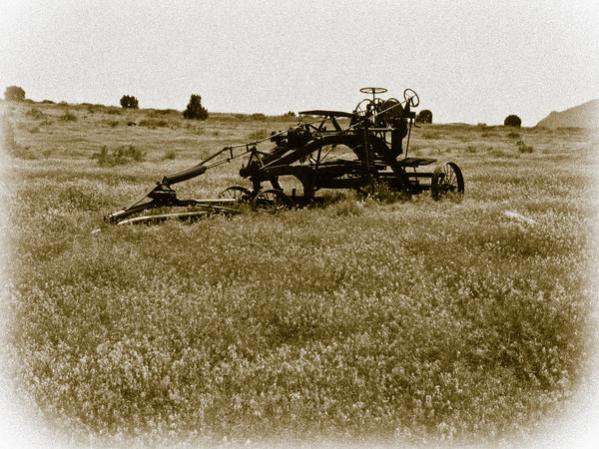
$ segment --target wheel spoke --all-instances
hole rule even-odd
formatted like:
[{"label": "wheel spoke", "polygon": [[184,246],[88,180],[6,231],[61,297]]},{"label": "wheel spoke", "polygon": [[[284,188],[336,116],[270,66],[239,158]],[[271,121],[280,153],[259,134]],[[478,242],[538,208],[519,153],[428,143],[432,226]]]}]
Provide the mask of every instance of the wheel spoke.
[{"label": "wheel spoke", "polygon": [[254,206],[258,208],[262,208],[274,212],[285,209],[291,208],[293,204],[291,200],[282,191],[273,189],[269,190],[260,192],[256,195],[252,201]]},{"label": "wheel spoke", "polygon": [[226,189],[219,194],[219,198],[234,199],[241,202],[248,201],[250,200],[252,196],[251,192],[247,189],[241,186],[231,186]]},{"label": "wheel spoke", "polygon": [[450,161],[449,163],[437,167],[431,180],[431,194],[433,198],[437,200],[446,195],[451,195],[450,198],[460,198],[463,191],[463,179],[459,167]]}]

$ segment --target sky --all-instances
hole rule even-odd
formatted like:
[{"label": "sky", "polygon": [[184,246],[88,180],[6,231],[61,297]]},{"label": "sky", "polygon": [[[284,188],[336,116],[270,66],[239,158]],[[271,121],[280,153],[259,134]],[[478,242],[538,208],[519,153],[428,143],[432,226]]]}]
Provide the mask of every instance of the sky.
[{"label": "sky", "polygon": [[276,114],[318,108],[351,111],[362,96],[359,87],[380,86],[389,89],[388,96],[401,98],[405,88],[413,88],[421,98],[421,109],[432,109],[435,122],[455,122],[500,124],[509,113],[521,116],[524,125],[532,126],[553,110],[562,110],[599,97],[599,26],[599,8],[594,1],[513,1],[491,2],[469,1],[246,1],[71,1],[0,0],[0,88],[15,84],[24,88],[29,99],[114,104],[125,94],[136,95],[142,107],[184,109],[191,93],[199,94],[208,111]]}]

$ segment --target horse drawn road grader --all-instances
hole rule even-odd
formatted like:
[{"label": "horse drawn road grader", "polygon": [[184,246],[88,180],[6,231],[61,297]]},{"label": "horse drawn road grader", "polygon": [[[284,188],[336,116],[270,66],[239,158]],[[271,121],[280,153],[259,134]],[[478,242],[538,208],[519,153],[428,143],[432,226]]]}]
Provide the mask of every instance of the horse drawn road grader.
[{"label": "horse drawn road grader", "polygon": [[[457,164],[450,162],[437,166],[431,171],[420,171],[419,167],[432,165],[437,160],[429,158],[408,157],[410,138],[416,115],[412,109],[419,105],[419,96],[411,89],[404,90],[402,102],[395,98],[380,98],[388,90],[378,87],[366,87],[359,90],[369,96],[359,102],[353,112],[326,110],[311,110],[300,112],[300,119],[297,125],[283,132],[274,132],[267,138],[241,145],[224,147],[196,165],[183,171],[166,176],[148,191],[142,198],[131,205],[106,216],[106,221],[113,224],[148,223],[173,218],[185,219],[196,218],[218,213],[237,214],[241,204],[248,203],[255,207],[277,209],[306,206],[318,200],[317,192],[322,189],[351,189],[367,192],[375,185],[383,183],[389,190],[409,195],[429,191],[435,201],[447,195],[460,197],[464,191],[463,175]],[[216,199],[179,199],[172,185],[203,175],[206,171],[238,159],[245,161],[239,171],[240,177],[249,181],[249,187],[235,186],[228,187]],[[291,177],[300,188],[286,189],[281,184]],[[178,212],[156,213],[166,208],[183,208]]]}]

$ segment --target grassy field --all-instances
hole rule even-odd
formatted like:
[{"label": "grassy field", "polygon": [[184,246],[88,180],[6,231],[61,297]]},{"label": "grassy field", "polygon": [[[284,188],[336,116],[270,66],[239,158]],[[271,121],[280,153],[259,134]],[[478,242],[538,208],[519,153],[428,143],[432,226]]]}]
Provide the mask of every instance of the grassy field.
[{"label": "grassy field", "polygon": [[[362,200],[350,192],[329,193],[329,205],[274,214],[248,212],[232,218],[219,217],[191,224],[171,222],[156,226],[105,226],[102,216],[134,200],[163,175],[188,167],[225,145],[257,139],[295,123],[292,118],[216,114],[205,122],[185,121],[174,111],[127,111],[95,105],[6,104],[4,145],[13,161],[15,203],[10,206],[11,275],[15,292],[11,336],[19,360],[17,376],[23,389],[49,419],[68,430],[97,435],[165,435],[209,441],[275,438],[415,441],[432,440],[485,441],[528,433],[549,417],[563,412],[580,381],[589,345],[590,314],[589,261],[591,150],[597,151],[597,137],[580,130],[515,129],[464,125],[430,125],[414,130],[410,154],[457,161],[465,174],[466,192],[463,202],[433,201],[428,194],[392,203]],[[183,195],[211,196],[238,181],[238,163],[210,172],[178,189]],[[98,163],[104,147],[104,155],[125,154],[114,166]]]}]

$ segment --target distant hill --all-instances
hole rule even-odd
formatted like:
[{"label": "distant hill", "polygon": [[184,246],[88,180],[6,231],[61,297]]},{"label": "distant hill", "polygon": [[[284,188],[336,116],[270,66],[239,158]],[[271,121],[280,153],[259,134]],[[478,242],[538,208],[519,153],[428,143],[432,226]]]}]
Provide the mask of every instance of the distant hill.
[{"label": "distant hill", "polygon": [[599,98],[588,102],[565,110],[560,112],[553,111],[545,118],[538,122],[536,126],[549,128],[568,127],[593,128],[599,128]]}]

